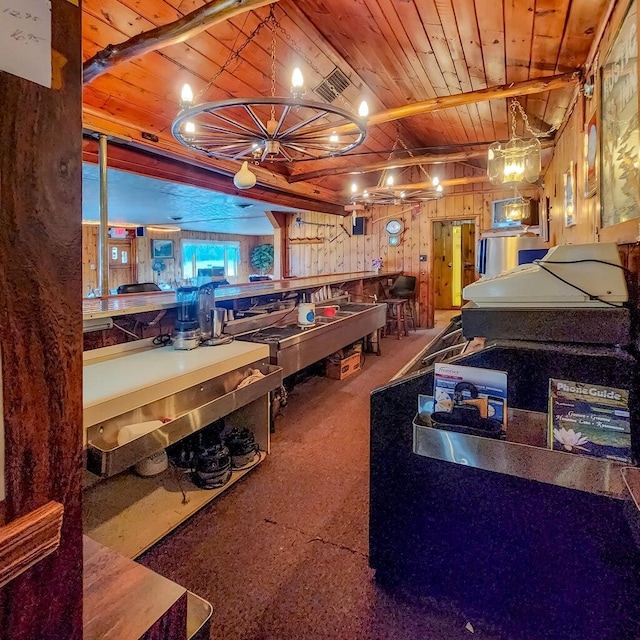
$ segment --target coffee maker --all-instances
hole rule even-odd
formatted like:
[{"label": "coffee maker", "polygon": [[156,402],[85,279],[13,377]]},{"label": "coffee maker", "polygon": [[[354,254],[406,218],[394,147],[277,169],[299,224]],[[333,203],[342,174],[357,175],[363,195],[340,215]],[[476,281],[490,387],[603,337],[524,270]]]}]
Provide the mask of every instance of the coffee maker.
[{"label": "coffee maker", "polygon": [[185,286],[178,288],[176,292],[177,306],[177,316],[173,338],[173,345],[175,349],[184,350],[190,350],[199,346],[201,339],[201,332],[198,317],[199,288],[194,286]]},{"label": "coffee maker", "polygon": [[233,337],[223,337],[224,322],[226,315],[226,309],[215,306],[215,290],[220,283],[218,282],[209,282],[199,287],[198,302],[198,320],[201,340],[204,344],[211,345],[225,344],[231,341]]}]

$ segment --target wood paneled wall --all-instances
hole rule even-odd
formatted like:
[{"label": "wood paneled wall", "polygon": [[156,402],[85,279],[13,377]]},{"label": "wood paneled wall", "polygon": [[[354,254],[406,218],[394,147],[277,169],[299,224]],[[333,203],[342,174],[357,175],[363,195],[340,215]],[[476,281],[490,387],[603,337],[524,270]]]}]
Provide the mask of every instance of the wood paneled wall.
[{"label": "wood paneled wall", "polygon": [[[181,239],[188,239],[239,242],[241,260],[237,282],[248,282],[249,275],[254,271],[250,263],[251,250],[257,245],[266,243],[273,244],[273,236],[252,236],[185,231],[177,232],[154,231],[148,231],[144,237],[133,239],[136,246],[138,282],[156,282],[160,279],[169,282],[180,281],[182,277],[181,266]],[[82,261],[83,293],[85,297],[89,290],[98,286],[98,226],[84,224],[82,228]],[[170,239],[174,241],[174,259],[168,259],[164,261],[168,268],[159,275],[152,270],[153,261],[151,257],[151,239]],[[93,264],[96,268],[92,269]]]},{"label": "wood paneled wall", "polygon": [[[592,197],[587,198],[584,194],[585,147],[584,140],[585,125],[593,112],[599,110],[599,97],[600,93],[598,64],[602,62],[617,32],[630,4],[627,0],[618,2],[606,29],[593,68],[584,71],[587,78],[592,72],[597,80],[593,98],[589,100],[583,94],[579,95],[566,124],[557,141],[552,159],[543,178],[544,185],[543,193],[550,201],[550,244],[587,243],[601,241],[609,241],[621,244],[635,243],[639,235],[639,218],[604,229],[600,229],[600,187]],[[564,174],[569,168],[571,161],[575,162],[576,189],[575,226],[565,227],[564,212]]]},{"label": "wood paneled wall", "polygon": [[[358,214],[366,217],[366,234],[362,236],[348,236],[340,226],[342,223],[351,234],[351,217],[342,219],[320,213],[300,214],[304,224],[297,225],[292,215],[289,226],[289,275],[302,276],[363,271],[371,271],[373,258],[382,257],[385,271],[403,270],[405,274],[418,277],[418,300],[421,326],[433,326],[433,289],[432,285],[433,253],[433,220],[472,220],[476,225],[476,237],[491,226],[491,202],[495,200],[512,197],[512,190],[483,190],[483,185],[454,187],[451,194],[437,201],[431,201],[417,205],[399,205],[377,206]],[[399,247],[388,246],[384,224],[391,217],[402,219],[405,227]],[[445,177],[450,178],[482,173],[467,166],[454,173],[452,167]],[[529,197],[536,197],[537,190],[531,189],[523,193]],[[420,255],[427,255],[426,261],[420,262]]]},{"label": "wood paneled wall", "polygon": [[[55,552],[0,589],[0,639],[5,640],[34,640],[47,638],[82,639],[82,530],[81,515],[82,410],[81,207],[81,12],[78,4],[63,0],[51,0],[51,51],[53,87],[47,88],[0,71],[0,298],[0,345],[2,364],[2,416],[4,421],[6,498],[0,505],[0,526],[32,513],[52,500],[64,506],[60,545]],[[23,56],[43,55],[27,49]]]}]

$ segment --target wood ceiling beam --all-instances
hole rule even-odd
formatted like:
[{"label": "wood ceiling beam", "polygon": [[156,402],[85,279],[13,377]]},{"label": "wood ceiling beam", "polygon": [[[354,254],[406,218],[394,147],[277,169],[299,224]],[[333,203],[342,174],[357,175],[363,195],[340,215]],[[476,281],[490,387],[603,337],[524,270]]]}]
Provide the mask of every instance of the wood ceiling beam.
[{"label": "wood ceiling beam", "polygon": [[[370,116],[367,121],[368,126],[374,126],[406,118],[444,109],[472,104],[485,101],[515,97],[546,92],[571,86],[578,83],[580,78],[579,72],[570,72],[525,81],[500,85],[474,91],[438,97],[382,111]],[[335,128],[336,133],[343,133],[354,129],[354,125],[345,125]]]},{"label": "wood ceiling beam", "polygon": [[[489,179],[484,173],[483,175],[471,176],[441,180],[440,184],[444,187],[458,186],[472,184],[477,184],[490,181]],[[393,191],[406,191],[426,189],[432,189],[433,187],[432,182],[421,182],[419,183],[399,184],[392,187]],[[370,192],[384,191],[388,191],[390,187],[370,187],[366,190]]]},{"label": "wood ceiling beam", "polygon": [[372,115],[368,120],[368,125],[373,126],[443,109],[467,105],[490,100],[501,99],[546,92],[577,84],[579,80],[579,73],[573,72],[514,83],[506,84],[454,95],[436,97],[428,100],[386,110]]},{"label": "wood ceiling beam", "polygon": [[[472,151],[464,151],[441,154],[426,154],[419,156],[375,162],[364,165],[356,165],[352,162],[349,166],[334,167],[302,173],[293,174],[287,179],[291,183],[312,180],[318,178],[345,174],[358,175],[371,172],[401,168],[418,165],[433,165],[468,161],[468,160],[486,157],[488,145],[482,145],[484,149]],[[553,148],[555,140],[545,140],[541,142],[541,149]]]},{"label": "wood ceiling beam", "polygon": [[183,42],[218,23],[232,18],[245,12],[280,1],[278,0],[214,0],[172,22],[139,34],[119,44],[110,44],[104,49],[85,62],[83,66],[83,83],[87,84],[100,75],[119,64],[153,51]]}]

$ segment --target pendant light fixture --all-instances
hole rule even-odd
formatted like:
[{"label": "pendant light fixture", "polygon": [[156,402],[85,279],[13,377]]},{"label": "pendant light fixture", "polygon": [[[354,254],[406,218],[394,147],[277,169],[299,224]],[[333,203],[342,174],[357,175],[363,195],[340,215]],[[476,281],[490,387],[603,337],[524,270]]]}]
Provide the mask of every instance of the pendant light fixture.
[{"label": "pendant light fixture", "polygon": [[[541,171],[541,148],[540,143],[535,133],[529,125],[528,118],[517,99],[513,99],[510,106],[512,136],[508,142],[494,142],[488,149],[487,175],[492,184],[499,186],[515,186],[525,183],[535,183],[539,178]],[[516,110],[520,113],[526,130],[531,134],[532,138],[524,139],[516,137]]]},{"label": "pendant light fixture", "polygon": [[203,94],[254,39],[266,24],[272,31],[271,58],[271,95],[206,102],[198,104],[191,88],[187,85],[182,89],[180,104],[181,110],[173,121],[172,132],[177,141],[189,148],[213,158],[241,161],[243,177],[238,178],[239,184],[247,185],[248,163],[281,162],[290,163],[300,160],[318,159],[342,155],[359,146],[366,136],[366,116],[368,109],[366,103],[360,104],[359,115],[332,105],[305,99],[304,79],[299,67],[294,70],[291,80],[291,96],[281,97],[276,95],[276,30],[281,31],[288,42],[292,42],[275,17],[273,4],[269,13],[242,45],[237,48],[204,89]]},{"label": "pendant light fixture", "polygon": [[[428,180],[419,183],[397,184],[397,178],[391,170],[385,169],[381,173],[377,186],[365,188],[362,192],[354,181],[351,185],[351,201],[355,204],[402,204],[406,202],[422,202],[441,198],[443,194],[443,189],[438,177],[431,177],[425,167],[419,164],[419,168]],[[388,158],[390,162],[400,145],[411,158],[414,154],[409,150],[398,135]]]}]

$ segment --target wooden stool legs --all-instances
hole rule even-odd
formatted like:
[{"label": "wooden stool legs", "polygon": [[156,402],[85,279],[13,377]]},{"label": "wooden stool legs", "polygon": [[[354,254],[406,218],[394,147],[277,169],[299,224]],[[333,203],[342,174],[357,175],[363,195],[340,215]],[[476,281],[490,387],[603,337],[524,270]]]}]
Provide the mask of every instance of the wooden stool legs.
[{"label": "wooden stool legs", "polygon": [[406,317],[406,313],[407,299],[386,299],[388,313],[387,318],[387,329],[389,332],[393,331],[395,324],[395,329],[397,333],[397,338],[400,339],[404,336],[408,336]]}]

